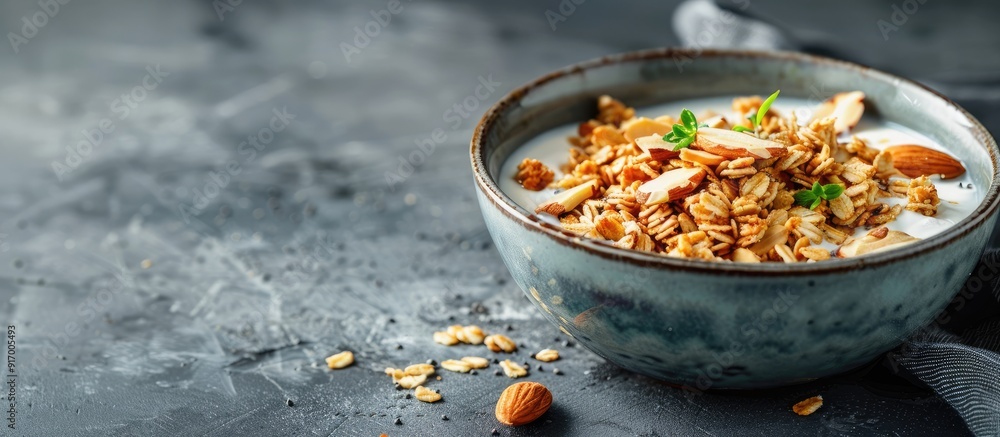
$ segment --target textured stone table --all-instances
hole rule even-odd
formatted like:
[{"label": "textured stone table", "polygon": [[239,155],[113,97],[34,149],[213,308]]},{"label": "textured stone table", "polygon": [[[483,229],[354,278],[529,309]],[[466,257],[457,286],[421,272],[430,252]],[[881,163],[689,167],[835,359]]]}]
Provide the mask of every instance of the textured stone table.
[{"label": "textured stone table", "polygon": [[[50,15],[33,1],[0,5],[0,29],[17,35],[0,55],[0,262],[0,319],[16,327],[17,395],[17,435],[487,435],[496,427],[493,403],[510,380],[493,374],[496,366],[474,375],[448,373],[428,386],[441,389],[445,401],[432,405],[405,398],[382,372],[383,367],[490,352],[472,347],[451,349],[431,343],[431,332],[453,323],[475,323],[490,331],[505,331],[525,346],[517,358],[544,347],[559,348],[564,358],[527,378],[550,386],[556,401],[540,422],[517,429],[500,428],[501,435],[783,435],[800,434],[961,435],[966,428],[945,403],[896,377],[879,363],[842,377],[777,390],[693,395],[618,369],[571,342],[541,318],[510,279],[487,234],[475,201],[467,154],[471,128],[488,105],[519,84],[555,68],[604,54],[677,43],[669,25],[674,3],[621,5],[587,2],[547,19],[546,10],[559,11],[559,1],[515,1],[496,7],[444,1],[404,1],[381,15],[391,2],[206,2],[69,2]],[[994,130],[999,127],[996,81],[997,33],[982,14],[929,2],[885,42],[873,24],[891,13],[890,2],[858,2],[853,25],[831,25],[832,4],[797,12],[763,0],[750,9],[782,23],[839,35],[861,61],[923,45],[928,56],[910,63],[878,66],[967,87],[953,91]],[[356,365],[336,373],[324,368],[323,357],[344,348],[356,352]],[[792,403],[817,393],[827,400],[818,414],[803,418],[790,413]],[[412,171],[399,165],[429,139],[440,141]],[[355,26],[376,36],[356,39]]]}]

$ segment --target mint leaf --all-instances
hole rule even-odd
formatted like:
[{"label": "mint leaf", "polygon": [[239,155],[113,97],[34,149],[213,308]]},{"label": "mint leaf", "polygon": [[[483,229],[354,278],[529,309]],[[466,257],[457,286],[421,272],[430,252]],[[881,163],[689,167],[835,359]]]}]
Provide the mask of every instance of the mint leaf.
[{"label": "mint leaf", "polygon": [[741,132],[753,132],[753,129],[740,125],[735,125],[732,130],[734,131]]},{"label": "mint leaf", "polygon": [[816,207],[812,205],[820,199],[811,191],[807,190],[801,190],[803,191],[796,192],[793,196],[795,200],[795,204],[812,209]]},{"label": "mint leaf", "polygon": [[681,115],[681,120],[682,124],[674,124],[671,131],[662,137],[664,141],[677,144],[673,150],[676,151],[687,147],[694,142],[699,126],[693,113],[687,109],[683,109]]},{"label": "mint leaf", "polygon": [[673,151],[678,151],[682,149],[687,147],[693,142],[694,138],[690,137],[684,139],[677,143],[677,144],[673,149]]},{"label": "mint leaf", "polygon": [[681,123],[691,131],[697,131],[697,122],[693,112],[687,109],[683,109],[681,115]]},{"label": "mint leaf", "polygon": [[827,200],[832,200],[838,197],[843,193],[844,189],[843,185],[835,184],[828,184],[822,187],[824,193],[822,197]]},{"label": "mint leaf", "polygon": [[762,103],[755,116],[754,121],[755,126],[759,126],[763,120],[764,117],[767,112],[772,104],[778,96],[781,90],[777,90],[772,94]]}]

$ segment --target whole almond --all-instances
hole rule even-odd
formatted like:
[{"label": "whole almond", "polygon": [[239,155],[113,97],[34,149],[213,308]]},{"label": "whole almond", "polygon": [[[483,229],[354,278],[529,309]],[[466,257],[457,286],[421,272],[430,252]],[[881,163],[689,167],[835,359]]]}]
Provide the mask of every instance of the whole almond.
[{"label": "whole almond", "polygon": [[552,394],[544,385],[534,382],[520,382],[507,387],[502,393],[496,405],[495,414],[498,421],[509,426],[520,426],[536,420],[546,412],[552,403]]},{"label": "whole almond", "polygon": [[945,153],[925,147],[916,145],[902,145],[890,147],[884,150],[891,155],[893,166],[900,172],[909,177],[914,178],[924,175],[942,175],[945,179],[959,176],[965,172],[963,165],[956,159]]}]

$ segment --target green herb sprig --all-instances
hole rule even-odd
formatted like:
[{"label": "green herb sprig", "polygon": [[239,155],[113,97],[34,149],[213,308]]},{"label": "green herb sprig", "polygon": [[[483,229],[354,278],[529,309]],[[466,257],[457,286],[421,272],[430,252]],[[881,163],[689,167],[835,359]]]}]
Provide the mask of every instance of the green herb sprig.
[{"label": "green herb sprig", "polygon": [[773,102],[775,101],[781,90],[777,90],[766,99],[755,113],[748,116],[747,118],[751,121],[753,128],[749,128],[739,125],[733,127],[733,131],[744,132],[749,132],[754,133],[760,125]]},{"label": "green herb sprig", "polygon": [[681,123],[672,125],[672,131],[663,136],[663,140],[672,143],[677,143],[673,150],[678,151],[691,145],[695,140],[699,126],[695,116],[691,111],[685,108],[681,113]]},{"label": "green herb sprig", "polygon": [[813,209],[819,206],[822,200],[830,201],[840,196],[844,190],[844,186],[837,184],[832,184],[820,185],[818,181],[813,183],[812,190],[803,190],[794,194],[795,204]]}]

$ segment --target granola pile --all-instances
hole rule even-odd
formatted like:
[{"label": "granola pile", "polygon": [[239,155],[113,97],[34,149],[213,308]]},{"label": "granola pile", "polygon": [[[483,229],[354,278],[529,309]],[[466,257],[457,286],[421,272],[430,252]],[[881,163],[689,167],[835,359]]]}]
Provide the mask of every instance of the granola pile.
[{"label": "granola pile", "polygon": [[[935,216],[939,202],[935,186],[927,175],[941,174],[931,171],[910,179],[894,166],[892,153],[873,148],[857,136],[838,144],[837,135],[850,130],[862,116],[862,92],[840,93],[817,109],[815,118],[801,126],[793,114],[781,116],[767,104],[758,124],[751,117],[763,104],[761,97],[734,98],[732,107],[742,121],[736,124],[717,114],[699,114],[697,136],[684,149],[666,140],[677,121],[671,117],[637,118],[633,109],[607,95],[598,99],[598,117],[578,125],[578,136],[567,139],[572,146],[561,178],[546,185],[561,190],[554,198],[537,206],[536,212],[555,215],[566,230],[592,239],[611,240],[616,247],[652,252],[673,257],[745,262],[814,262],[844,255],[820,246],[825,241],[837,246],[853,242],[855,228],[880,228],[907,210],[928,216]],[[517,178],[525,188],[540,190],[553,172],[537,161],[527,158],[519,167]],[[882,249],[918,240],[901,232],[875,229],[874,238],[900,238],[877,242]],[[797,193],[817,189],[821,186],[837,188],[811,205],[797,200]],[[907,199],[902,203],[885,201],[894,197]],[[861,248],[861,254],[874,250]]]}]

